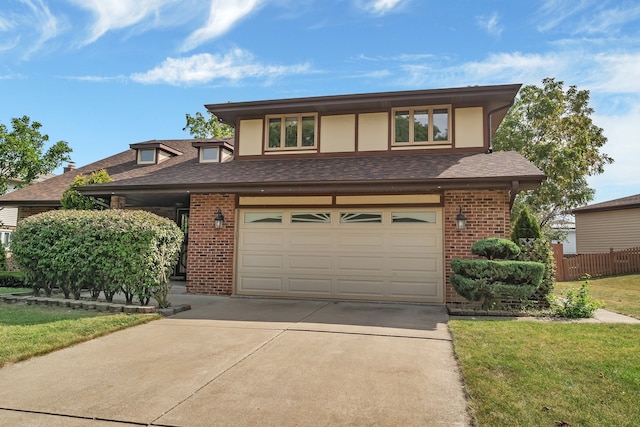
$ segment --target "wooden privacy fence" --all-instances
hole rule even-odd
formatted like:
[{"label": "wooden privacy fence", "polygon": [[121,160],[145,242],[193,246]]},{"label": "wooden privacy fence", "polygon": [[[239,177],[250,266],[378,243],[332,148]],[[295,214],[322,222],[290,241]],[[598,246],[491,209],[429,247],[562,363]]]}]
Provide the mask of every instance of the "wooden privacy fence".
[{"label": "wooden privacy fence", "polygon": [[565,281],[580,280],[587,274],[593,277],[608,276],[626,274],[640,273],[640,247],[631,248],[617,251],[611,250],[607,253],[584,254],[573,257],[566,258],[562,256],[562,249],[561,244],[559,249],[554,244],[554,254],[556,258],[556,281]]}]

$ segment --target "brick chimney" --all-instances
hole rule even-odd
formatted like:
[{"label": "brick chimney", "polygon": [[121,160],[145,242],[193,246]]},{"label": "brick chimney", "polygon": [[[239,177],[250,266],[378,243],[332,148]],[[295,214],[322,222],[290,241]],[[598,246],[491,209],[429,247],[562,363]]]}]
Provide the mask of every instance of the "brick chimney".
[{"label": "brick chimney", "polygon": [[76,167],[74,162],[69,162],[69,164],[65,167],[63,168],[63,172],[66,173],[75,169]]}]

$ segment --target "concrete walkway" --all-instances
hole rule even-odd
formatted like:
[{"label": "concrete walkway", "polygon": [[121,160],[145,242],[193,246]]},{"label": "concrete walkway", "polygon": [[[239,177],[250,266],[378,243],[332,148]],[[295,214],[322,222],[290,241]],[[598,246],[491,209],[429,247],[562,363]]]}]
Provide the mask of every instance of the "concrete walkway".
[{"label": "concrete walkway", "polygon": [[174,426],[295,426],[309,425],[468,426],[470,422],[460,375],[455,360],[444,307],[426,305],[206,297],[173,294],[174,303],[191,303],[192,310],[0,369],[0,426],[114,426],[137,425]]}]

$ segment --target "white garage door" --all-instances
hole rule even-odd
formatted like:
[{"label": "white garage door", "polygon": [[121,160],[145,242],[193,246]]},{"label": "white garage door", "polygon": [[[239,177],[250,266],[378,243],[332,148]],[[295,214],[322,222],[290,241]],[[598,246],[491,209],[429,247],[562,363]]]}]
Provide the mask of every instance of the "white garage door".
[{"label": "white garage door", "polygon": [[240,210],[239,225],[236,294],[257,295],[429,302],[443,302],[444,283],[441,209],[323,209],[292,209]]}]

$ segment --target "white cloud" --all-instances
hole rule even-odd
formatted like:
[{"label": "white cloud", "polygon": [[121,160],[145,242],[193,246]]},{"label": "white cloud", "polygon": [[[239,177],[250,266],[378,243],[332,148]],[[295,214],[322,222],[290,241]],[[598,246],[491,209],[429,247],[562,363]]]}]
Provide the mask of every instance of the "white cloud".
[{"label": "white cloud", "polygon": [[588,181],[591,187],[596,189],[596,201],[604,201],[636,194],[638,193],[638,181],[630,178],[636,176],[638,168],[637,161],[640,157],[640,146],[637,135],[640,135],[640,104],[636,104],[633,108],[622,114],[608,115],[593,115],[593,122],[604,129],[604,133],[608,140],[602,150],[614,159],[614,163],[605,167],[605,172],[600,175],[589,177]]},{"label": "white cloud", "polygon": [[31,11],[33,15],[32,27],[36,29],[37,37],[35,41],[30,47],[26,49],[23,57],[27,58],[33,53],[39,50],[44,44],[44,43],[58,35],[59,29],[58,21],[50,11],[47,5],[41,0],[21,0]]},{"label": "white cloud", "polygon": [[593,66],[589,68],[593,71],[586,81],[591,89],[608,93],[633,94],[640,94],[640,52],[620,54],[601,53],[589,58],[585,58],[585,61],[589,61]]},{"label": "white cloud", "polygon": [[380,16],[385,14],[400,6],[403,0],[370,0],[366,1],[358,1],[359,7],[372,14]]},{"label": "white cloud", "polygon": [[537,26],[539,31],[544,32],[552,29],[558,26],[564,21],[573,17],[584,9],[593,7],[595,0],[576,0],[572,1],[560,0],[544,0],[540,6],[537,18],[542,23]]},{"label": "white cloud", "polygon": [[210,40],[215,38],[228,31],[239,21],[257,9],[264,0],[211,0],[209,16],[206,24],[202,27],[190,34],[183,44],[181,50],[184,51],[189,51]]},{"label": "white cloud", "polygon": [[309,64],[280,65],[266,65],[256,61],[251,53],[241,49],[235,49],[224,55],[215,55],[204,53],[182,58],[168,58],[158,67],[143,73],[136,73],[131,76],[132,81],[147,84],[157,84],[186,85],[207,83],[220,79],[237,81],[246,78],[264,78],[268,80],[286,75],[311,73],[311,68]]},{"label": "white cloud", "polygon": [[476,17],[476,21],[478,26],[492,35],[499,37],[502,33],[503,29],[499,22],[500,17],[497,12],[495,12],[488,16],[480,16]]},{"label": "white cloud", "polygon": [[158,17],[162,8],[179,0],[137,0],[133,1],[129,0],[69,0],[78,6],[92,12],[97,18],[90,28],[88,38],[84,40],[83,45],[87,45],[93,43],[109,31],[130,27],[149,19]]},{"label": "white cloud", "polygon": [[0,31],[7,31],[15,27],[16,23],[0,15]]},{"label": "white cloud", "polygon": [[593,34],[604,34],[609,35],[620,32],[623,25],[636,20],[640,17],[640,5],[631,5],[628,7],[616,7],[612,9],[605,9],[593,14],[588,14],[588,19],[581,21],[575,31],[576,33]]}]

